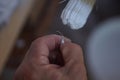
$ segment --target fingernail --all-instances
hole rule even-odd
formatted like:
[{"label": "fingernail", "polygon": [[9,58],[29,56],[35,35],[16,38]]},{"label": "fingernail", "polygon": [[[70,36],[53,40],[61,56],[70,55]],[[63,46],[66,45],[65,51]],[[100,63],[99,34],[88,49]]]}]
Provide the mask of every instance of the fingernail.
[{"label": "fingernail", "polygon": [[60,31],[56,31],[61,37],[61,44],[64,44],[66,42],[70,42],[72,41],[68,38],[64,37],[62,33]]},{"label": "fingernail", "polygon": [[71,42],[71,39],[64,37],[65,42]]},{"label": "fingernail", "polygon": [[70,39],[63,36],[61,36],[61,44],[63,44],[67,42],[71,42],[71,40]]}]

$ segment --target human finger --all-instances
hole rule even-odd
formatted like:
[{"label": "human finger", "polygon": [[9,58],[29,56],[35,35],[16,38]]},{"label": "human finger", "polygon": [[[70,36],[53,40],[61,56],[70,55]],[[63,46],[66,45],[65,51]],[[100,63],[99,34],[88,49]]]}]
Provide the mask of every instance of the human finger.
[{"label": "human finger", "polygon": [[49,57],[50,51],[51,51],[55,49],[56,47],[60,46],[61,38],[61,36],[55,35],[50,35],[42,37],[41,37],[34,41],[31,46],[28,52],[27,56],[30,56],[28,57],[34,60],[39,61],[39,64],[49,64],[48,55]]},{"label": "human finger", "polygon": [[72,60],[72,61],[77,62],[81,61],[82,60],[83,62],[83,55],[82,48],[78,45],[74,43],[66,41],[65,42],[65,43],[61,45],[61,51],[65,61],[67,63]]}]

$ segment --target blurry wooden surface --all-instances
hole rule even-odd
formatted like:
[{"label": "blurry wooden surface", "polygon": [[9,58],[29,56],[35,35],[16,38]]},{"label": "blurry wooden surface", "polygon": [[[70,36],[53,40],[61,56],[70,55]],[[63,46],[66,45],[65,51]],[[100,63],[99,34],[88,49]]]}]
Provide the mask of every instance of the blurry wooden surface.
[{"label": "blurry wooden surface", "polygon": [[[56,10],[58,5],[58,1],[57,0],[55,1],[56,0],[51,1],[47,0],[40,0],[41,1],[37,0],[39,1],[35,1],[35,3],[34,7],[33,7],[31,12],[25,25],[23,26],[25,26],[22,31],[18,38],[14,47],[9,58],[6,66],[5,67],[5,68],[16,69],[19,65],[23,59],[25,54],[26,54],[26,53],[32,42],[34,40],[38,37],[42,36],[42,35],[46,34],[50,27],[51,22],[52,23],[55,13],[56,15]],[[24,46],[20,47],[18,45],[21,40],[24,42]],[[42,3],[40,2],[42,1]]]},{"label": "blurry wooden surface", "polygon": [[[36,30],[36,32],[37,32],[35,36],[38,37],[44,35],[49,31],[50,27],[50,26],[52,23],[55,17],[58,7],[60,4],[58,2],[61,0],[52,0],[51,3],[47,4],[49,5],[46,11],[46,13],[42,14],[45,16],[42,16],[42,21],[37,24],[39,26]],[[41,26],[42,26],[42,27],[41,28]]]},{"label": "blurry wooden surface", "polygon": [[33,7],[29,17],[29,23],[36,24],[37,21],[39,17],[39,15],[41,15],[46,5],[45,4],[49,1],[47,0],[35,0],[35,2],[34,7]]},{"label": "blurry wooden surface", "polygon": [[[30,46],[31,42],[38,37],[42,35],[46,34],[49,29],[52,22],[55,16],[56,12],[57,9],[59,4],[58,5],[59,0],[35,0],[32,8],[30,14],[29,14],[27,19],[24,25],[24,26],[25,27],[22,29],[22,26],[18,28],[20,29],[18,30],[13,33],[13,30],[12,32],[11,30],[12,34],[8,36],[11,36],[13,34],[16,36],[14,39],[10,40],[12,42],[10,47],[9,50],[10,51],[7,51],[5,55],[2,54],[4,57],[4,62],[2,64],[6,62],[7,59],[7,63],[4,67],[4,70],[8,69],[15,70],[16,70],[16,69],[19,65],[23,59],[25,54],[26,54],[26,52]],[[22,48],[19,48],[17,44],[20,41],[18,40],[22,40],[25,44]],[[2,77],[7,77],[7,75],[2,74],[1,78]],[[8,47],[5,46],[3,47],[8,49]],[[15,25],[19,25],[18,24],[18,23],[16,24],[16,23],[15,21]],[[0,55],[1,57],[1,53],[2,51],[0,51]],[[9,37],[5,38],[3,39],[9,39],[7,38]],[[16,28],[15,26],[12,28]],[[5,41],[4,43],[1,45],[4,45]],[[16,32],[17,32],[17,34],[15,33]],[[19,38],[18,36],[19,33]],[[21,29],[23,30],[21,31]],[[17,37],[17,41],[16,39]],[[0,49],[1,50],[1,46]],[[13,47],[13,49],[11,48]],[[5,48],[4,50],[6,50]],[[10,53],[11,51],[11,55]],[[8,72],[7,74],[9,74]],[[2,79],[4,80],[4,78]],[[12,52],[11,50],[12,49]],[[4,74],[4,71],[3,72]]]},{"label": "blurry wooden surface", "polygon": [[33,5],[34,1],[35,0],[21,0],[21,4],[20,5],[15,12],[12,17],[9,24],[4,28],[0,31],[0,73],[1,73],[6,62],[8,57],[9,57],[10,53],[10,51],[11,51],[18,36],[22,28],[24,23],[26,20],[27,16],[28,16],[31,9]]}]

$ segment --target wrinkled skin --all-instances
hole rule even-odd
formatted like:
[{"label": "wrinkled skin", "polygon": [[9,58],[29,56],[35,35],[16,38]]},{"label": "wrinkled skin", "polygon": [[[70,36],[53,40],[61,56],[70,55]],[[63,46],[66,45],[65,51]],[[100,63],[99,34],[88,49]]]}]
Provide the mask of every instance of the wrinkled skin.
[{"label": "wrinkled skin", "polygon": [[[14,77],[14,80],[87,80],[86,71],[83,58],[83,54],[82,50],[80,46],[71,42],[71,41],[66,38],[65,39],[65,43],[61,45],[60,45],[61,41],[61,37],[57,35],[49,35],[47,36],[46,36],[39,38],[33,42],[25,57],[23,61],[17,70]],[[49,60],[48,58],[49,54],[53,53],[55,49],[58,46],[60,46],[60,49],[61,53],[63,56],[65,63],[65,65],[61,67],[61,66],[53,64],[50,64]]]}]

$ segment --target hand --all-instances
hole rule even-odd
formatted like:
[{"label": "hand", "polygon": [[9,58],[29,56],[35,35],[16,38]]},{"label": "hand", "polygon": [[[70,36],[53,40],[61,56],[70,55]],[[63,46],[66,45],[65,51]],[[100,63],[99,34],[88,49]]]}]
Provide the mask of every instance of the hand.
[{"label": "hand", "polygon": [[[86,71],[83,58],[83,54],[82,50],[79,45],[75,44],[71,42],[67,39],[65,37],[65,43],[60,46],[61,43],[61,36],[55,35],[48,35],[50,36],[46,36],[39,38],[32,43],[31,47],[25,57],[22,63],[19,67],[15,74],[15,76],[14,80],[87,80]],[[61,66],[55,64],[51,64],[48,58],[49,55],[56,52],[58,53],[62,52],[61,53],[63,56],[64,62],[65,60],[65,65],[61,67]],[[57,52],[56,49],[59,45],[60,47],[60,51]]]}]

